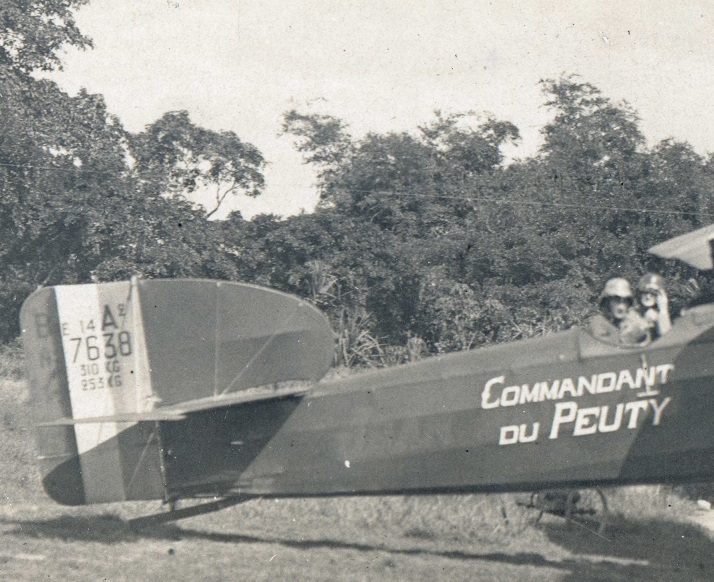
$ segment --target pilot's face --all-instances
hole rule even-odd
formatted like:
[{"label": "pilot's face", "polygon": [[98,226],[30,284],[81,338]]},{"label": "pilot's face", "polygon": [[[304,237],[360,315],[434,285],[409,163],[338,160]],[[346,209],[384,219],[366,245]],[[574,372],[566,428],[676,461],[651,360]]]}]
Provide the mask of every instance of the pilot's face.
[{"label": "pilot's face", "polygon": [[656,303],[656,297],[655,293],[649,292],[650,291],[641,293],[640,298],[640,302],[644,307],[649,308],[654,307]]},{"label": "pilot's face", "polygon": [[618,321],[624,319],[630,306],[630,301],[628,298],[618,297],[610,297],[609,302],[609,307],[610,313],[613,319]]}]

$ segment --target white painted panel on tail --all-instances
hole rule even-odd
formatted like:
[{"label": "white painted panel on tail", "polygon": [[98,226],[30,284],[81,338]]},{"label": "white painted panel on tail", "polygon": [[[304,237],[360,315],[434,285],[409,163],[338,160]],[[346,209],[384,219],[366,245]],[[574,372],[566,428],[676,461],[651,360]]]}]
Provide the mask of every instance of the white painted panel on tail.
[{"label": "white painted panel on tail", "polygon": [[[139,374],[136,366],[146,362],[146,356],[136,353],[135,317],[132,312],[131,287],[128,282],[110,284],[61,286],[55,288],[73,418],[109,416],[127,412],[139,412],[141,397],[136,379]],[[117,439],[120,428],[125,429],[129,425],[111,422],[75,424],[75,431],[87,503],[111,501],[125,498],[121,456]]]}]

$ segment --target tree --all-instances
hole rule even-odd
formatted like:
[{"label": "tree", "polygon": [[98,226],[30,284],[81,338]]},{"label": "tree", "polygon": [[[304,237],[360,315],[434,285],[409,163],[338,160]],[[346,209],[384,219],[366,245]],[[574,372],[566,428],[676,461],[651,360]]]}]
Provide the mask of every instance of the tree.
[{"label": "tree", "polygon": [[581,168],[591,165],[605,167],[614,167],[619,158],[630,156],[641,150],[644,144],[644,138],[639,128],[637,115],[627,103],[615,104],[601,94],[598,88],[589,83],[580,82],[577,75],[566,75],[557,80],[549,79],[541,81],[542,89],[547,98],[545,105],[556,113],[554,119],[543,128],[544,143],[540,152],[549,157],[568,156],[578,160]]},{"label": "tree", "polygon": [[26,74],[39,70],[46,71],[61,67],[58,51],[68,45],[83,49],[91,46],[91,40],[79,32],[74,19],[74,12],[89,0],[0,0],[0,18],[3,24],[0,33],[0,66],[8,67]]},{"label": "tree", "polygon": [[186,111],[168,112],[140,133],[130,137],[131,154],[135,161],[134,171],[137,178],[147,194],[189,198],[192,193],[207,189],[212,192],[214,205],[206,211],[207,219],[215,214],[228,195],[242,193],[248,196],[258,196],[264,184],[263,169],[265,162],[261,154],[254,146],[242,142],[234,132],[216,132],[199,127],[192,123]]},{"label": "tree", "polygon": [[[284,116],[283,130],[295,138],[297,149],[304,154],[305,161],[318,167],[322,204],[338,208],[353,215],[359,215],[387,230],[407,231],[428,236],[432,230],[446,227],[456,206],[463,213],[472,209],[472,205],[463,205],[464,199],[473,193],[473,187],[489,180],[491,172],[498,171],[503,160],[501,149],[505,143],[518,140],[518,130],[512,124],[489,117],[483,120],[470,113],[444,116],[437,111],[435,120],[415,133],[369,134],[360,140],[353,140],[340,120],[327,116],[307,115],[291,111]],[[445,209],[449,219],[442,215]]]},{"label": "tree", "polygon": [[454,173],[463,181],[476,176],[489,173],[499,168],[503,161],[503,154],[501,149],[505,144],[519,142],[520,133],[517,127],[509,122],[498,120],[490,114],[482,118],[473,112],[444,115],[441,111],[435,111],[435,121],[419,128],[422,138],[434,152],[440,170],[449,174]]},{"label": "tree", "polygon": [[17,334],[17,312],[22,301],[37,285],[113,280],[137,274],[166,277],[181,276],[236,277],[235,265],[222,252],[222,231],[207,220],[206,214],[183,197],[200,186],[216,186],[216,207],[232,192],[240,190],[255,196],[262,185],[262,155],[252,146],[243,144],[235,134],[211,132],[193,125],[185,114],[168,114],[148,129],[148,135],[131,136],[117,118],[108,113],[103,97],[82,91],[74,97],[63,92],[52,82],[33,73],[61,66],[57,52],[67,44],[83,48],[91,44],[77,29],[72,14],[83,2],[52,0],[19,2],[0,0],[4,28],[0,33],[0,201],[0,225],[4,235],[0,245],[0,340]]},{"label": "tree", "polygon": [[[301,237],[300,258],[285,266],[291,282],[304,282],[291,291],[305,292],[317,280],[347,287],[348,281],[360,289],[361,305],[373,337],[392,343],[420,337],[435,352],[542,334],[582,323],[595,309],[597,294],[607,277],[624,276],[634,280],[645,270],[659,268],[645,253],[651,244],[695,226],[711,206],[713,187],[711,166],[685,144],[665,142],[648,152],[636,113],[625,103],[614,104],[594,86],[572,75],[541,82],[547,105],[555,115],[543,129],[544,143],[537,156],[505,166],[501,147],[518,139],[518,129],[510,123],[470,114],[441,115],[415,132],[370,134],[357,141],[349,136],[343,123],[331,117],[288,113],[284,130],[293,135],[307,162],[318,166],[322,205],[317,212],[324,220],[329,213],[331,242],[312,243]],[[285,249],[282,243],[295,238],[297,222],[290,219],[270,233],[275,248]],[[360,249],[351,239],[367,239],[379,248],[379,259],[367,243]],[[664,270],[677,280],[685,271]],[[274,259],[269,247],[263,247],[264,256]]]},{"label": "tree", "polygon": [[303,114],[294,109],[283,114],[282,133],[294,137],[296,149],[303,154],[305,162],[313,165],[317,168],[319,181],[317,185],[321,188],[320,199],[323,204],[331,204],[329,189],[331,184],[336,178],[343,164],[353,151],[354,143],[345,123],[335,117],[315,114]]}]

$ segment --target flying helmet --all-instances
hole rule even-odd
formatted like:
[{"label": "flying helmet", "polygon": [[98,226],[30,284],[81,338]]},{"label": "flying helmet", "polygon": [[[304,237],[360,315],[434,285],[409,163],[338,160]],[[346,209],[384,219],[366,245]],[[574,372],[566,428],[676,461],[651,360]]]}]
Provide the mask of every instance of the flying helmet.
[{"label": "flying helmet", "polygon": [[606,282],[605,286],[600,296],[600,303],[609,298],[613,297],[617,297],[633,300],[633,294],[629,282],[623,278],[612,278]]},{"label": "flying helmet", "polygon": [[637,290],[642,293],[650,293],[657,294],[659,291],[664,290],[665,284],[663,277],[657,274],[651,273],[647,273],[640,278],[637,285]]}]

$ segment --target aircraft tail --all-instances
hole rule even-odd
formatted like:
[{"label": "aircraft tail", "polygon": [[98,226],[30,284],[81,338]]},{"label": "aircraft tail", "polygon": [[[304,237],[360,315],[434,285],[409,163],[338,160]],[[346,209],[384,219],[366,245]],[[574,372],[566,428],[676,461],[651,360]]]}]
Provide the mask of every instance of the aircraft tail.
[{"label": "aircraft tail", "polygon": [[326,372],[332,361],[332,333],[323,314],[295,297],[254,286],[203,280],[135,280],[126,282],[51,287],[38,290],[23,305],[21,321],[32,404],[38,431],[40,469],[46,492],[58,502],[69,505],[127,500],[169,498],[171,484],[166,482],[165,455],[161,445],[160,422],[183,419],[194,410],[250,403],[251,399],[245,389],[295,379],[316,381]]}]

